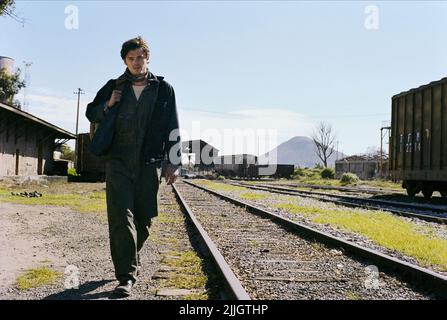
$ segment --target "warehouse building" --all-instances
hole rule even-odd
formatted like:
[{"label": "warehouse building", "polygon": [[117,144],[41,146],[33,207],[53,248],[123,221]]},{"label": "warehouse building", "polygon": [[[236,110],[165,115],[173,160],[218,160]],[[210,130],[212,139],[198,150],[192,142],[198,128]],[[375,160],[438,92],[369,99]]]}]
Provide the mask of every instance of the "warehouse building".
[{"label": "warehouse building", "polygon": [[388,168],[388,160],[385,156],[381,161],[380,156],[358,155],[354,155],[335,161],[335,166],[336,178],[339,180],[344,173],[353,173],[357,175],[360,179],[365,180],[376,179],[380,178],[383,179],[387,178],[389,173]]},{"label": "warehouse building", "polygon": [[193,165],[196,170],[203,171],[207,171],[212,170],[213,166],[213,159],[218,156],[219,150],[214,147],[205,141],[200,139],[198,140],[190,140],[182,142],[182,154],[188,158],[183,161],[189,165]]},{"label": "warehouse building", "polygon": [[0,176],[21,175],[39,175],[44,174],[51,175],[55,173],[55,167],[53,157],[53,152],[64,143],[71,139],[76,139],[75,135],[69,132],[43,120],[31,114],[3,103],[0,103]]}]

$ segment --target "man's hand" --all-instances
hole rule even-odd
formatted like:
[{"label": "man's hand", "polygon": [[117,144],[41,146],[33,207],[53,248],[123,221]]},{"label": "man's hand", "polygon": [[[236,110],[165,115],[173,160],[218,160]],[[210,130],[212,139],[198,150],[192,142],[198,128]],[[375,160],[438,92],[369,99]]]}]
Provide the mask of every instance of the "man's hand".
[{"label": "man's hand", "polygon": [[171,164],[168,164],[166,165],[165,178],[167,185],[169,185],[173,184],[176,180],[178,176],[179,172],[179,167]]},{"label": "man's hand", "polygon": [[112,107],[116,104],[115,103],[120,101],[121,100],[121,96],[122,92],[119,90],[113,90],[111,97],[107,104],[107,107],[111,108]]}]

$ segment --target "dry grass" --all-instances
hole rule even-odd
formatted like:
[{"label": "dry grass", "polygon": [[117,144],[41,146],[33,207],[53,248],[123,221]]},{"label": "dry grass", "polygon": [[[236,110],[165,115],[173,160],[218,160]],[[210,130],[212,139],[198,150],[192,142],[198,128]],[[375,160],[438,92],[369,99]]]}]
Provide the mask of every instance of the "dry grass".
[{"label": "dry grass", "polygon": [[267,196],[266,194],[261,194],[254,192],[245,192],[238,196],[241,198],[245,200],[262,200],[268,197]]},{"label": "dry grass", "polygon": [[158,215],[155,219],[158,223],[167,224],[180,224],[184,222],[183,218],[180,216],[166,213],[163,211],[159,211]]},{"label": "dry grass", "polygon": [[61,275],[58,272],[48,268],[39,268],[37,269],[30,269],[16,279],[16,287],[20,290],[26,290],[51,284],[60,278]]},{"label": "dry grass", "polygon": [[[182,253],[176,252],[171,252],[170,255],[179,257],[177,259],[171,258],[165,260],[166,264],[174,270],[170,275],[165,284],[166,286],[174,288],[193,289],[206,287],[207,279],[202,270],[201,260],[194,251],[187,251]],[[194,295],[194,298],[200,298],[198,297],[207,298],[207,295]]]},{"label": "dry grass", "polygon": [[[67,189],[62,187],[57,194],[54,189],[49,192],[42,191],[42,197],[31,198],[11,195],[11,190],[0,189],[0,202],[7,202],[28,205],[44,205],[70,207],[73,211],[84,212],[102,213],[106,211],[105,191],[94,191],[78,193],[67,193]],[[24,189],[15,189],[14,192],[19,192],[26,191]],[[36,190],[33,188],[28,188],[27,190]]]},{"label": "dry grass", "polygon": [[313,222],[321,224],[327,224],[338,227],[344,230],[362,235],[370,239],[377,244],[389,249],[398,251],[416,259],[422,266],[438,266],[442,271],[447,271],[447,240],[437,237],[435,232],[432,228],[415,224],[405,219],[383,211],[362,211],[354,209],[324,209],[317,207],[296,205],[295,203],[282,203],[276,206],[277,208],[309,218]]},{"label": "dry grass", "polygon": [[201,186],[212,189],[216,191],[233,192],[238,192],[236,191],[242,192],[246,192],[247,188],[232,185],[224,183],[217,182],[206,180],[196,180],[192,183],[194,183]]},{"label": "dry grass", "polygon": [[267,194],[254,191],[248,191],[249,189],[242,187],[216,182],[205,180],[199,180],[195,183],[202,186],[216,191],[231,192],[239,192],[238,197],[245,200],[261,200],[267,198]]}]

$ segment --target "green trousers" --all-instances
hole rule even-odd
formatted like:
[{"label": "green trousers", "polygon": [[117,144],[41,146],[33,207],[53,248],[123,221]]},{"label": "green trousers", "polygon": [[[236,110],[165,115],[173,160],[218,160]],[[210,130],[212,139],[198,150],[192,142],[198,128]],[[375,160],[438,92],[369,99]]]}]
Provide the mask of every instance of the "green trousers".
[{"label": "green trousers", "polygon": [[115,275],[118,281],[125,281],[129,280],[136,281],[137,275],[137,255],[143,246],[149,235],[149,230],[151,223],[151,219],[157,215],[157,206],[158,176],[155,164],[131,163],[118,159],[109,159],[106,164],[106,188],[107,208],[111,254],[115,270]]}]

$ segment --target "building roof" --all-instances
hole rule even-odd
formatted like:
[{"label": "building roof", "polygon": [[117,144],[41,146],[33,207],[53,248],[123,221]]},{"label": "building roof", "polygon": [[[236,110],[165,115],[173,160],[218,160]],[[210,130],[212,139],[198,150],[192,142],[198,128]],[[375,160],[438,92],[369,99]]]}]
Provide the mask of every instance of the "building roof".
[{"label": "building roof", "polygon": [[29,113],[6,104],[0,102],[0,112],[4,111],[8,113],[16,115],[24,120],[31,121],[35,123],[46,127],[56,133],[56,138],[65,139],[76,139],[76,135],[52,124]]},{"label": "building roof", "polygon": [[447,77],[445,77],[439,80],[433,81],[427,84],[422,85],[418,87],[403,91],[393,96],[392,95],[392,99],[398,98],[405,95],[412,93],[418,92],[427,88],[437,85],[445,83],[447,83]]},{"label": "building roof", "polygon": [[211,145],[205,141],[200,139],[195,139],[197,140],[191,140],[183,141],[182,144],[182,149],[188,148],[191,149],[193,144],[195,143],[199,143],[200,149],[203,149],[204,147],[204,146],[208,145],[213,149],[217,151],[219,151],[220,150],[216,148]]},{"label": "building roof", "polygon": [[[380,155],[374,154],[376,155],[354,155],[350,156],[337,160],[336,161],[336,162],[345,161],[380,161]],[[384,154],[383,155],[383,160],[387,160],[388,159],[388,155]]]},{"label": "building roof", "polygon": [[218,157],[258,157],[258,156],[251,154],[231,154],[229,155],[222,155]]}]

